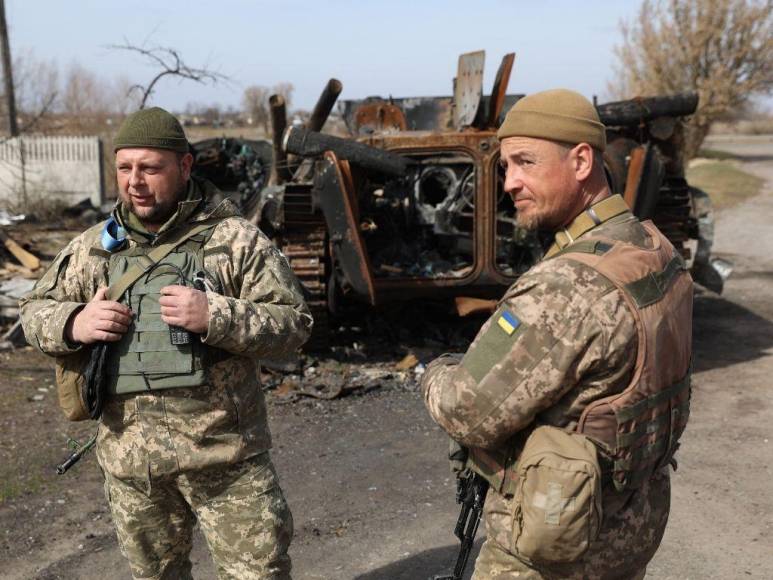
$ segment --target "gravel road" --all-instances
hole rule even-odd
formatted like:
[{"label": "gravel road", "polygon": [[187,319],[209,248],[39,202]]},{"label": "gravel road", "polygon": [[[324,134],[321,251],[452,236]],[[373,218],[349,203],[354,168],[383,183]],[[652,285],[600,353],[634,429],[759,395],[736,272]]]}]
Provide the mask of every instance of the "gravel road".
[{"label": "gravel road", "polygon": [[[766,192],[717,215],[715,253],[736,265],[722,298],[703,291],[695,297],[695,367],[692,415],[679,456],[679,469],[673,478],[673,510],[664,541],[649,569],[648,579],[773,578],[773,277],[773,141],[762,139],[748,143],[725,141],[711,145],[749,157],[744,167],[768,179]],[[458,547],[451,531],[457,514],[453,484],[444,457],[447,440],[426,416],[419,394],[412,388],[384,388],[332,401],[307,401],[290,405],[271,405],[271,425],[275,441],[274,458],[295,517],[296,535],[292,549],[295,579],[416,580],[449,568]],[[128,567],[118,551],[101,491],[100,475],[92,458],[65,480],[40,471],[34,492],[21,494],[0,505],[0,577],[10,579],[91,579],[108,575],[117,580],[129,580]],[[62,455],[61,440],[67,426],[58,416],[51,395],[20,420],[1,416],[2,440],[17,442],[3,453],[2,460],[15,462],[20,474],[39,456],[50,462]],[[28,351],[3,359],[0,388],[8,392],[25,387],[24,376],[50,381],[48,362]],[[196,578],[214,578],[214,571],[200,536],[193,553]]]}]

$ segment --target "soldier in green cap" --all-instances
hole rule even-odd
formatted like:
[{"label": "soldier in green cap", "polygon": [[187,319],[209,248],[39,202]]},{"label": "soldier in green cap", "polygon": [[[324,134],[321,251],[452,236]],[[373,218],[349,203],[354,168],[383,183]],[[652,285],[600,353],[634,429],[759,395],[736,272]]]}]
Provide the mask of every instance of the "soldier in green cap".
[{"label": "soldier in green cap", "polygon": [[[129,115],[114,138],[119,199],[109,219],[87,230],[67,245],[22,303],[22,321],[28,341],[45,353],[63,358],[100,341],[110,344],[105,361],[105,398],[98,431],[97,457],[105,478],[105,489],[123,554],[128,558],[133,576],[139,579],[191,579],[190,553],[194,523],[200,523],[221,579],[290,579],[291,562],[287,552],[293,532],[292,519],[268,452],[271,446],[266,406],[259,382],[259,358],[281,358],[294,352],[307,338],[313,324],[299,285],[284,256],[255,226],[241,217],[231,200],[214,203],[219,194],[211,183],[190,176],[193,159],[180,122],[161,108],[151,108]],[[141,272],[116,300],[110,294],[133,271]],[[167,255],[154,260],[160,247]]]},{"label": "soldier in green cap", "polygon": [[472,576],[477,580],[521,578],[642,578],[664,534],[670,503],[669,472],[689,411],[691,343],[692,283],[681,256],[651,222],[639,222],[619,195],[611,194],[602,163],[606,132],[591,102],[575,92],[559,89],[527,96],[514,104],[498,132],[506,189],[515,204],[519,226],[554,232],[554,243],[543,259],[509,288],[464,355],[444,355],[430,364],[421,381],[426,405],[434,420],[467,452],[464,467],[490,484],[484,512],[487,534]]}]

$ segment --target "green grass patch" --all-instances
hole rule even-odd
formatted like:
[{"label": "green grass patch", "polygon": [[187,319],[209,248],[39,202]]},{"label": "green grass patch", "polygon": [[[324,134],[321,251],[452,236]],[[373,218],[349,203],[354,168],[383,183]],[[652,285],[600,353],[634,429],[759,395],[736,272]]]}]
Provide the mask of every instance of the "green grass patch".
[{"label": "green grass patch", "polygon": [[695,157],[716,160],[736,160],[741,159],[741,157],[733,153],[717,149],[705,148],[701,148]]},{"label": "green grass patch", "polygon": [[29,476],[22,479],[16,478],[9,474],[8,476],[0,480],[0,505],[15,498],[24,494],[33,495],[37,493],[41,490],[43,482],[39,476]]},{"label": "green grass patch", "polygon": [[14,498],[19,495],[22,491],[21,486],[16,482],[8,480],[9,481],[0,481],[0,505],[9,500]]},{"label": "green grass patch", "polygon": [[726,208],[742,202],[760,192],[765,180],[744,171],[728,160],[710,160],[687,169],[686,176],[689,184],[703,190],[710,196],[714,209]]}]

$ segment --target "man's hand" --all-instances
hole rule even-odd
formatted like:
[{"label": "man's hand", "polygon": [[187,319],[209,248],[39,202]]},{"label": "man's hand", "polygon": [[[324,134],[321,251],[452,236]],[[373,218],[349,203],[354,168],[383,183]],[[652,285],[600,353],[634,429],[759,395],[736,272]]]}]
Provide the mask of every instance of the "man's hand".
[{"label": "man's hand", "polygon": [[206,293],[189,287],[175,285],[162,288],[159,303],[161,307],[161,317],[164,322],[172,326],[178,326],[197,334],[203,334],[208,330],[209,316],[208,303]]},{"label": "man's hand", "polygon": [[132,311],[127,307],[117,302],[106,299],[106,286],[98,289],[94,296],[89,303],[68,320],[65,330],[65,335],[68,340],[75,343],[90,344],[99,341],[114,342],[120,340],[122,335],[126,333],[132,321]]}]

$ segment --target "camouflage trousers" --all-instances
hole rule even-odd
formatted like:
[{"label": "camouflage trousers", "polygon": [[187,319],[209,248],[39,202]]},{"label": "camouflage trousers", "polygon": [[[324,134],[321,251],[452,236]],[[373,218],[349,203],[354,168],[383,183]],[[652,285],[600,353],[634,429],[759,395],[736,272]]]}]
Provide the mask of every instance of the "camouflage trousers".
[{"label": "camouflage trousers", "polygon": [[647,564],[655,554],[664,533],[670,506],[670,485],[668,472],[663,470],[646,483],[637,491],[623,495],[615,494],[604,495],[603,504],[604,515],[602,527],[598,536],[580,561],[535,568],[518,559],[508,547],[515,543],[512,536],[515,501],[512,497],[506,497],[490,490],[486,500],[485,513],[487,536],[476,562],[472,580],[548,579],[607,580],[638,580],[644,578]]},{"label": "camouflage trousers", "polygon": [[122,553],[128,559],[134,579],[183,580],[192,578],[190,555],[194,524],[198,522],[209,546],[220,579],[259,580],[290,580],[291,561],[287,552],[293,533],[292,517],[279,485],[269,454],[265,452],[236,464],[177,474],[153,480],[149,489],[147,480],[120,480],[105,472],[105,489]]}]

